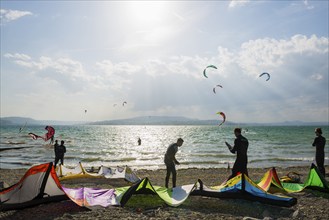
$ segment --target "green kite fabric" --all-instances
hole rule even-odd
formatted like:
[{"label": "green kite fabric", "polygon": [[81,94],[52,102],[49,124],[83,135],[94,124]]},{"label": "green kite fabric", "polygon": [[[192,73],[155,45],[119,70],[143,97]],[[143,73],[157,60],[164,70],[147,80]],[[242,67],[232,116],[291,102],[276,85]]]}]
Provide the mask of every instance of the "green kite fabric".
[{"label": "green kite fabric", "polygon": [[274,186],[282,190],[290,193],[294,193],[299,192],[305,189],[305,188],[309,188],[325,192],[329,192],[329,187],[327,182],[316,166],[312,164],[307,178],[305,182],[303,184],[301,183],[291,183],[281,182],[276,172],[275,168],[270,169],[269,171],[265,173],[261,180],[257,185],[261,188],[266,191],[270,191],[270,186]]},{"label": "green kite fabric", "polygon": [[211,197],[233,199],[243,199],[247,200],[256,201],[273,205],[290,207],[297,203],[297,199],[292,197],[277,195],[272,194],[264,190],[255,183],[247,176],[244,174],[239,174],[226,182],[220,185],[221,186],[208,187],[203,184],[201,180],[199,180],[200,185],[198,189],[193,191],[191,195],[198,195]]},{"label": "green kite fabric", "polygon": [[[182,204],[191,195],[195,195],[220,198],[251,200],[269,204],[288,207],[296,204],[297,200],[291,197],[272,194],[267,192],[271,183],[286,190],[300,190],[301,184],[289,186],[280,182],[274,169],[266,174],[266,178],[260,182],[264,185],[258,185],[245,175],[240,174],[233,178],[218,186],[210,187],[206,187],[200,179],[194,184],[185,185],[172,188],[167,188],[160,186],[153,186],[148,178],[141,179],[136,183],[131,186],[122,187],[111,189],[101,189],[84,187],[76,189],[66,188],[61,185],[51,162],[49,163],[36,166],[29,169],[20,182],[10,187],[0,191],[0,209],[16,209],[45,202],[56,201],[66,199],[70,199],[80,206],[86,207],[90,209],[102,207],[115,206],[124,206],[134,194],[149,194],[158,195],[164,202],[170,206],[176,207]],[[321,176],[315,167],[311,169],[308,179],[303,187],[314,187],[324,189],[328,189],[328,185],[325,180]]]}]

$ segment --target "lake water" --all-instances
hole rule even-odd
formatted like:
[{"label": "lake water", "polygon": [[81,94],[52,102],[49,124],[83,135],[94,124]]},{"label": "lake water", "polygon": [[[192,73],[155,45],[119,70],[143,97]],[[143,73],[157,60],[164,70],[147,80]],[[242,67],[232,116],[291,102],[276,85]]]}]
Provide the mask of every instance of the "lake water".
[{"label": "lake water", "polygon": [[[56,130],[55,139],[64,140],[67,151],[64,162],[68,166],[75,166],[79,161],[87,167],[104,165],[108,166],[127,165],[135,169],[154,169],[165,168],[163,158],[168,145],[176,141],[178,137],[182,137],[185,142],[176,155],[177,160],[182,163],[178,168],[213,168],[226,167],[229,162],[232,168],[235,159],[235,155],[229,152],[224,141],[233,144],[235,138],[233,132],[234,127],[228,126],[116,126],[75,125],[77,126],[53,126]],[[309,165],[314,161],[315,149],[312,145],[315,136],[314,131],[315,126],[248,126],[243,129],[243,134],[249,141],[248,155],[249,161],[248,167],[283,167],[305,165]],[[27,168],[37,164],[54,161],[54,153],[53,146],[41,139],[33,140],[27,133],[32,132],[41,136],[46,133],[45,126],[27,126],[21,133],[18,126],[1,126],[0,148],[23,148],[19,149],[0,151],[0,168],[4,169],[19,168]],[[323,136],[327,138],[327,145],[325,149],[326,156],[325,164],[329,164],[329,148],[328,144],[329,126],[322,126]],[[140,136],[142,143],[139,147],[137,141]]]}]

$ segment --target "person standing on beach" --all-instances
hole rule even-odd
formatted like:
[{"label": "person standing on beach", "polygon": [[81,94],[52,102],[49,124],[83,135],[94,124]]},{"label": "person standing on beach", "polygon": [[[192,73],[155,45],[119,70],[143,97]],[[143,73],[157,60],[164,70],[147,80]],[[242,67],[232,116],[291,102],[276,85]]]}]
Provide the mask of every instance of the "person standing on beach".
[{"label": "person standing on beach", "polygon": [[225,142],[225,143],[231,152],[231,153],[235,154],[236,153],[237,154],[235,162],[232,169],[232,173],[230,177],[228,179],[235,177],[238,173],[242,173],[248,176],[247,166],[248,160],[247,156],[247,152],[249,144],[247,139],[243,136],[241,134],[241,128],[235,128],[234,131],[236,138],[234,142],[234,146],[232,147],[229,143]]},{"label": "person standing on beach", "polygon": [[55,153],[55,159],[54,166],[56,169],[56,166],[60,159],[62,165],[64,165],[64,155],[66,152],[66,147],[64,145],[64,141],[62,140],[60,145],[59,146],[56,139],[54,147]]},{"label": "person standing on beach", "polygon": [[314,140],[314,141],[312,145],[314,147],[316,147],[316,155],[315,157],[317,166],[321,174],[323,174],[324,177],[325,175],[324,159],[325,157],[324,149],[326,141],[326,140],[322,135],[322,129],[320,128],[316,128],[315,131],[316,136],[317,136]]},{"label": "person standing on beach", "polygon": [[172,174],[172,181],[173,187],[176,187],[176,178],[177,174],[175,166],[176,164],[179,165],[180,163],[176,160],[175,155],[177,153],[178,149],[178,147],[182,146],[182,145],[184,141],[182,138],[178,138],[176,143],[171,144],[167,149],[166,154],[165,152],[164,162],[166,166],[166,172],[167,170],[165,181],[165,187],[168,188],[170,175]]}]

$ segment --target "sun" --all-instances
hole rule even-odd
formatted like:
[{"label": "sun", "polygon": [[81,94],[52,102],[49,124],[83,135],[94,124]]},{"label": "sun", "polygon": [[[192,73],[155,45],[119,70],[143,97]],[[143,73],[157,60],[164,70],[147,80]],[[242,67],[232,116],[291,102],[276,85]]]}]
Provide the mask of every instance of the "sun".
[{"label": "sun", "polygon": [[168,2],[160,1],[128,1],[130,2],[126,2],[126,10],[125,16],[126,14],[127,18],[132,25],[138,28],[153,28],[158,25],[163,25],[168,17],[169,10],[168,6]]}]

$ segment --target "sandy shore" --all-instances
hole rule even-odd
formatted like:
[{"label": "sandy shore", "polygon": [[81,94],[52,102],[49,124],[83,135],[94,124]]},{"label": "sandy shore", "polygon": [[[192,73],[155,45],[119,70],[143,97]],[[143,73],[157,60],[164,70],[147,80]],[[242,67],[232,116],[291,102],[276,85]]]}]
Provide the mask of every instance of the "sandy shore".
[{"label": "sandy shore", "polygon": [[[165,219],[169,220],[184,219],[256,219],[328,219],[329,207],[329,194],[307,189],[302,192],[287,195],[297,198],[298,202],[295,206],[289,208],[273,206],[249,201],[241,200],[209,198],[197,196],[190,196],[182,205],[177,208],[169,207],[160,199],[156,196],[150,195],[134,195],[124,208],[118,207],[105,208],[90,211],[90,210],[78,206],[70,200],[54,203],[44,204],[34,207],[19,210],[0,212],[0,219],[41,219],[45,220],[50,219]],[[178,171],[177,185],[182,185],[194,183],[199,179],[203,180],[204,184],[208,186],[213,186],[221,184],[230,174],[230,170],[224,169],[183,169]],[[72,188],[85,186],[89,187],[110,188],[129,185],[128,183],[122,180],[100,179],[74,179],[60,182],[65,186]],[[8,170],[0,169],[0,180],[6,182],[9,186],[18,182],[25,173],[27,169],[22,169]],[[146,170],[137,170],[138,177],[149,177],[153,185],[164,185],[165,170],[158,170],[154,171]],[[278,175],[283,176],[292,171],[302,174],[302,183],[307,177],[310,167],[293,167],[291,168],[277,168]],[[253,181],[258,181],[268,169],[256,168],[249,170],[249,175]],[[325,169],[329,171],[329,165]]]}]

